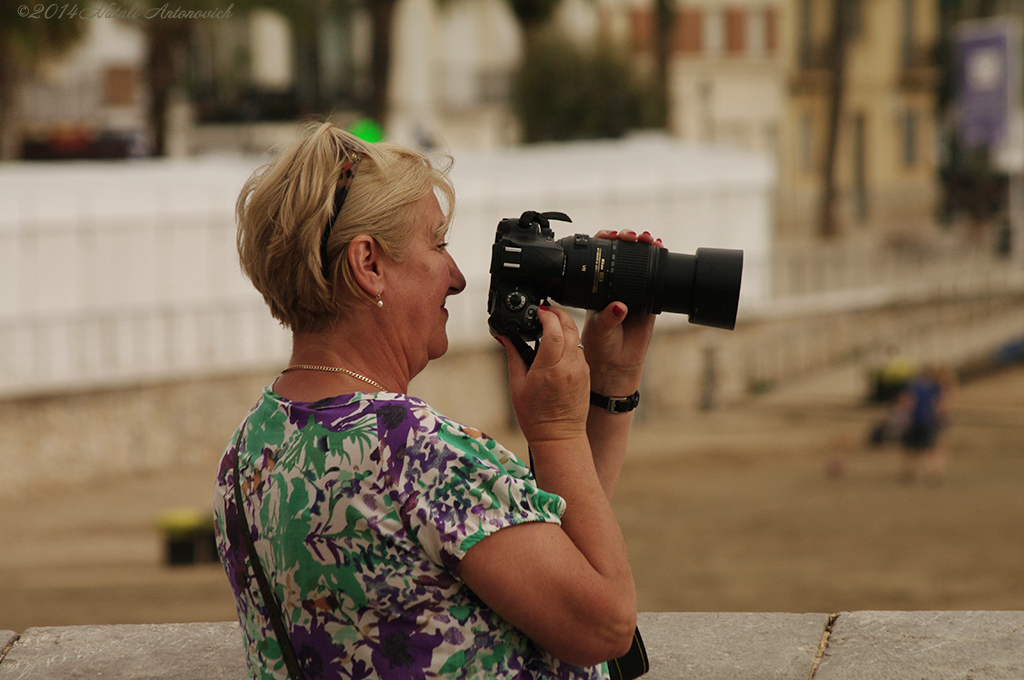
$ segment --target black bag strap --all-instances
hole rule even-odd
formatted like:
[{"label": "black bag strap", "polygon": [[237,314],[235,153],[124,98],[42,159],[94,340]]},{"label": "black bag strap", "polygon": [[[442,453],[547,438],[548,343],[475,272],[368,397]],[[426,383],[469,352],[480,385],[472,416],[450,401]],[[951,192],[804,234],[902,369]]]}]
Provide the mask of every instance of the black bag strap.
[{"label": "black bag strap", "polygon": [[649,660],[638,626],[634,633],[632,645],[625,655],[607,662],[611,680],[632,680],[646,674],[649,669]]},{"label": "black bag strap", "polygon": [[239,462],[240,452],[239,445],[244,428],[244,424],[235,443],[234,478],[234,499],[240,519],[240,532],[247,552],[276,636],[289,676],[293,680],[303,680],[304,677],[273,591],[263,570],[252,539],[250,526],[245,512],[239,479]]}]

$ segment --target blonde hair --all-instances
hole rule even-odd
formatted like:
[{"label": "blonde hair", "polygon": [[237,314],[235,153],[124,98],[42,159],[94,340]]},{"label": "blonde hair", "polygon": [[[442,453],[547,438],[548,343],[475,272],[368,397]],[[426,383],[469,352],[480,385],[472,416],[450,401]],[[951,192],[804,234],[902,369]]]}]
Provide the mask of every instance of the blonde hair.
[{"label": "blonde hair", "polygon": [[[322,331],[334,324],[351,306],[371,299],[356,283],[346,256],[348,246],[357,235],[367,235],[375,239],[390,258],[401,260],[412,235],[413,204],[431,192],[437,195],[445,216],[441,231],[448,230],[454,209],[454,189],[448,174],[452,164],[451,157],[443,155],[432,158],[413,150],[389,143],[369,144],[327,122],[315,127],[273,161],[259,168],[245,183],[236,204],[237,246],[242,270],[265,299],[274,318],[293,331]],[[334,198],[345,159],[356,154],[362,155],[339,215],[333,216]],[[331,218],[335,219],[327,244],[327,262],[322,264],[320,242]]]}]

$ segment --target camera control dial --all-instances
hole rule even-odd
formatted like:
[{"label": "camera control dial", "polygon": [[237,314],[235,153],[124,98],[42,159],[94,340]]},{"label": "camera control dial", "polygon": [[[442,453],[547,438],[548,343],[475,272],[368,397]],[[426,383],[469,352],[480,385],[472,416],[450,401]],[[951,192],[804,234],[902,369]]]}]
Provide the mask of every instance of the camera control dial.
[{"label": "camera control dial", "polygon": [[512,291],[506,298],[506,307],[511,311],[516,312],[521,310],[528,303],[528,298],[522,293],[518,291]]}]

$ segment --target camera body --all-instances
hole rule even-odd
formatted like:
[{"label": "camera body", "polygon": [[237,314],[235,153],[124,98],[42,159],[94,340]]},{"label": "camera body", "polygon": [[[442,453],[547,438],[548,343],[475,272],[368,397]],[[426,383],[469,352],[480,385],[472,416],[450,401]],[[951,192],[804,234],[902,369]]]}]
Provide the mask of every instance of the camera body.
[{"label": "camera body", "polygon": [[691,323],[730,329],[734,328],[741,280],[743,254],[741,250],[699,248],[695,255],[676,254],[652,244],[598,238],[577,234],[557,240],[550,226],[552,220],[572,222],[564,213],[525,211],[521,217],[504,219],[499,222],[492,250],[488,299],[488,323],[497,334],[525,340],[538,340],[542,330],[537,314],[537,308],[549,298],[567,306],[599,310],[616,300],[625,303],[632,314],[657,314],[664,311],[688,314]]}]

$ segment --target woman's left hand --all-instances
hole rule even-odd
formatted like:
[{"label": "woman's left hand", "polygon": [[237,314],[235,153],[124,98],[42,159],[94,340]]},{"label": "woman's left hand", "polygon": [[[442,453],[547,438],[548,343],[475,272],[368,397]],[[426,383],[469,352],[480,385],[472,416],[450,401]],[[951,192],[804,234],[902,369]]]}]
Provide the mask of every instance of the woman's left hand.
[{"label": "woman's left hand", "polygon": [[[655,315],[631,315],[623,302],[613,302],[599,312],[588,311],[581,338],[591,375],[591,390],[607,396],[618,397],[628,396],[638,389],[644,361],[653,332]],[[631,230],[617,232],[611,231],[599,231],[594,237],[645,243],[663,247],[660,239],[656,239],[647,232],[638,235]]]}]

